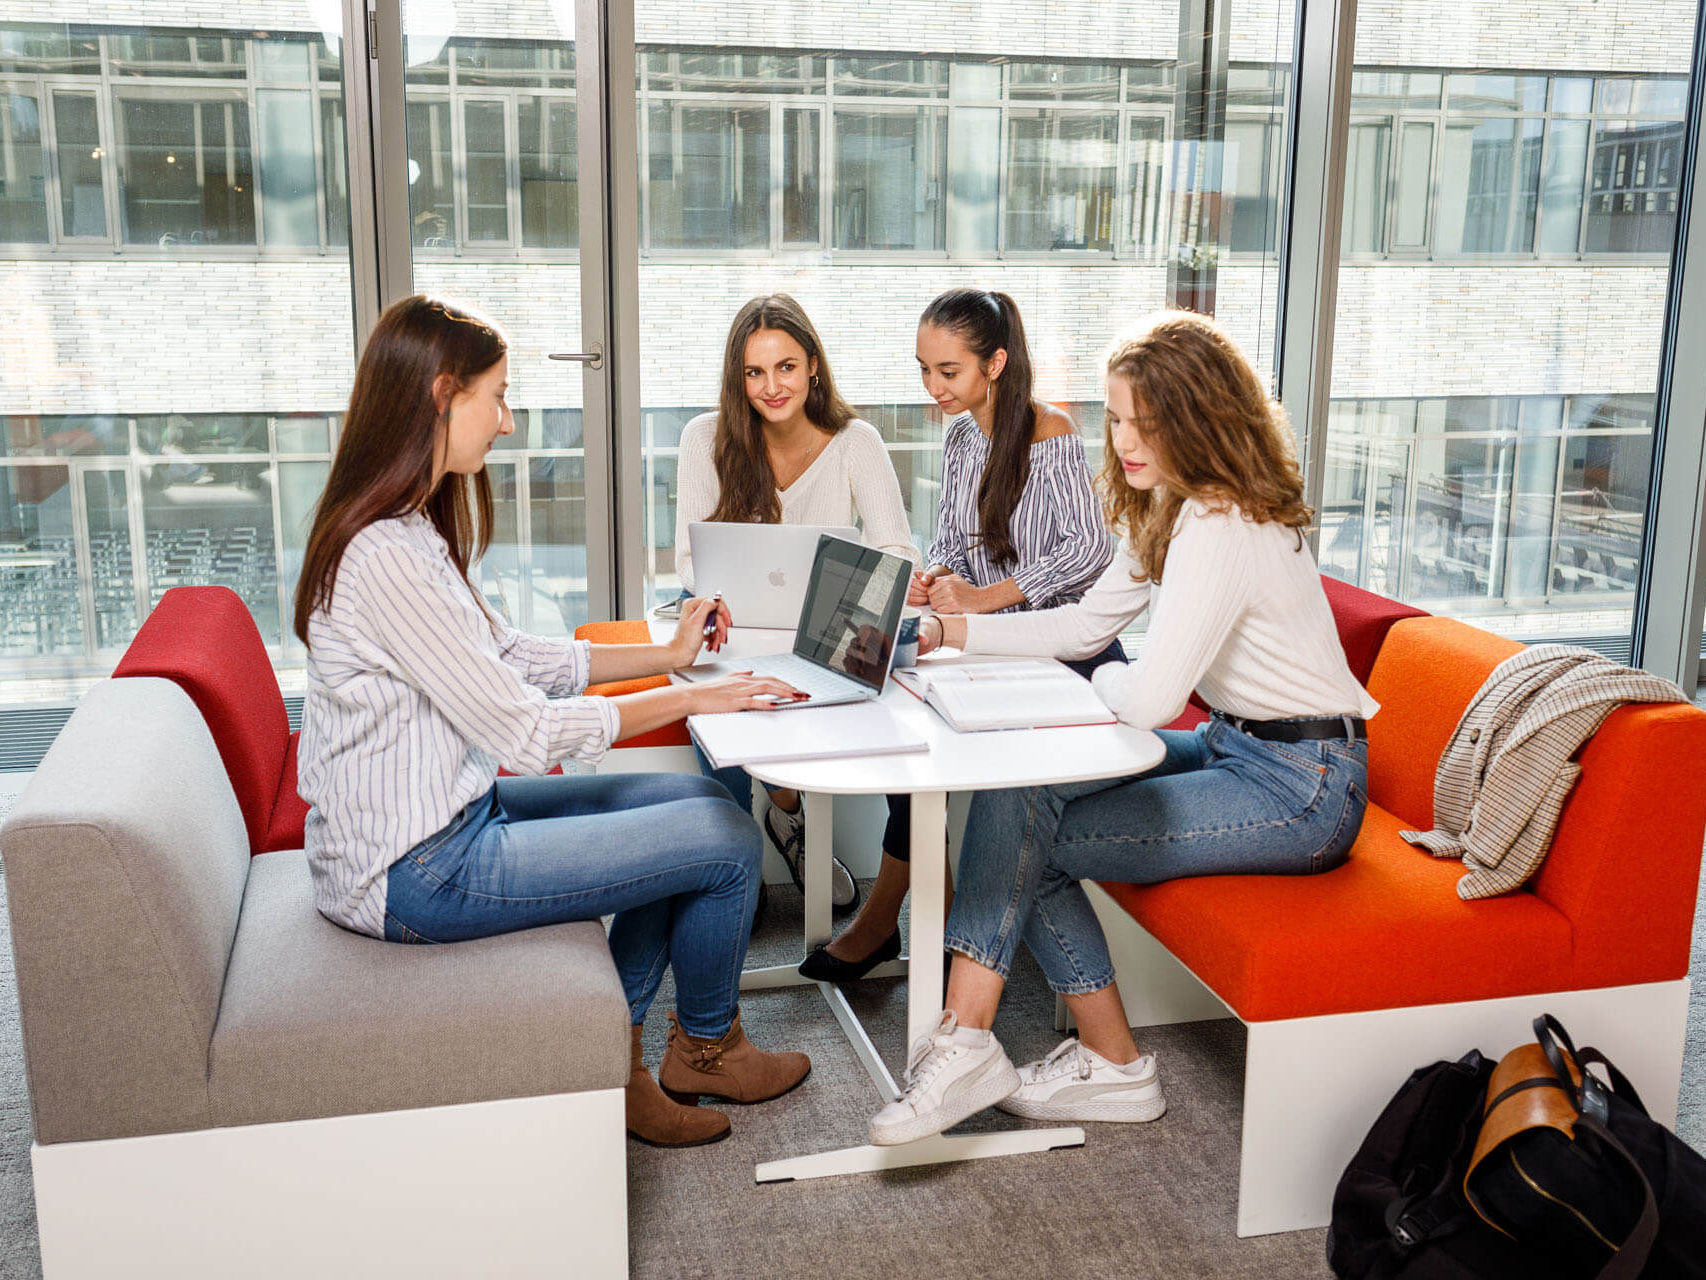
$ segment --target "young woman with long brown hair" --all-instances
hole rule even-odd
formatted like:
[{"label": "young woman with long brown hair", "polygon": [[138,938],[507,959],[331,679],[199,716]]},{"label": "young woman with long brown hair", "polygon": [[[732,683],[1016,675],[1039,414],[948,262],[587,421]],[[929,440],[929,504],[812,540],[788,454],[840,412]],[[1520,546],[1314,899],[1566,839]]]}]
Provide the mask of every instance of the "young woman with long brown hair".
[{"label": "young woman with long brown hair", "polygon": [[[936,1133],[989,1104],[1043,1120],[1150,1120],[1166,1107],[1152,1054],[1140,1054],[1130,1035],[1101,928],[1079,882],[1086,879],[1144,883],[1209,874],[1307,874],[1331,870],[1345,860],[1366,807],[1366,718],[1378,708],[1350,672],[1303,531],[1311,520],[1284,416],[1239,350],[1212,320],[1176,311],[1159,317],[1139,336],[1116,346],[1107,363],[1107,439],[1103,481],[1110,525],[1121,540],[1114,562],[1079,603],[1045,612],[997,617],[937,616],[921,625],[920,652],[944,643],[979,652],[1076,657],[1097,651],[1147,608],[1151,618],[1145,650],[1136,663],[1098,668],[1091,683],[1120,720],[1150,730],[1173,721],[1194,689],[1216,709],[1210,722],[1193,732],[1160,731],[1166,758],[1143,776],[979,794],[973,800],[946,941],[953,959],[944,1013],[934,1033],[913,1047],[905,1093],[871,1120],[871,1141],[889,1145]],[[1040,1061],[1015,1070],[989,1030],[1019,941],[1023,941],[1074,1015],[1080,1033]]]},{"label": "young woman with long brown hair", "polygon": [[[751,298],[736,314],[726,340],[717,410],[694,418],[684,428],[680,444],[676,537],[677,564],[684,588],[695,584],[687,528],[693,521],[715,521],[861,527],[871,547],[918,562],[897,478],[877,429],[857,416],[837,390],[823,344],[802,306],[786,293]],[[764,826],[799,884],[804,827],[797,794],[790,790],[771,790]],[[858,885],[838,858],[832,864],[832,901],[837,909],[848,910],[857,902]],[[740,803],[751,804],[751,781],[743,769],[731,768],[713,773]]]},{"label": "young woman with long brown hair", "polygon": [[[930,567],[913,578],[908,603],[944,614],[990,614],[1055,607],[1077,600],[1109,563],[1113,549],[1098,508],[1083,444],[1069,415],[1035,398],[1030,353],[1019,309],[1009,294],[956,288],[930,302],[918,323],[916,355],[924,388],[950,420],[944,436],[943,477],[936,536],[926,556]],[[806,958],[799,971],[817,980],[853,981],[899,953],[898,915],[910,884],[910,799],[891,796],[879,874],[866,905],[844,933]],[[1102,663],[1125,660],[1116,638],[1075,667],[1086,678]]]},{"label": "young woman with long brown hair", "polygon": [[660,1077],[668,1091],[756,1102],[792,1089],[810,1070],[804,1054],[759,1052],[738,1023],[738,984],[757,890],[761,839],[750,817],[712,780],[682,775],[541,776],[559,759],[597,760],[612,742],[696,712],[767,708],[788,690],[780,682],[746,677],[609,698],[580,697],[588,684],[658,673],[692,663],[707,628],[725,635],[729,617],[709,600],[688,601],[675,639],[664,645],[597,646],[524,634],[494,617],[469,575],[493,531],[486,452],[515,426],[506,402],[507,344],[495,326],[467,309],[420,295],[395,304],[380,318],[363,351],[328,482],[317,507],[296,598],[294,631],[308,648],[308,685],[299,753],[300,792],[311,804],[305,836],[318,910],[344,928],[401,943],[453,942],[559,922],[613,917],[608,942],[630,1006],[632,1059],[626,1106],[629,1133],[656,1145],[695,1145],[727,1136],[726,1116],[668,1099],[640,1062],[640,1028],[667,964],[676,974],[677,1008]]}]

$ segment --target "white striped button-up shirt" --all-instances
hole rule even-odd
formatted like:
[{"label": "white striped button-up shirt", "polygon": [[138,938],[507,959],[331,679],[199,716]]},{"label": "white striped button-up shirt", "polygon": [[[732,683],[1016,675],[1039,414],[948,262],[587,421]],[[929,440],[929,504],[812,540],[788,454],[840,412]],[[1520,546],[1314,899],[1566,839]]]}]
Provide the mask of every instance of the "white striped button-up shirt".
[{"label": "white striped button-up shirt", "polygon": [[968,413],[951,421],[944,438],[942,491],[936,536],[927,554],[927,564],[946,566],[979,588],[1012,577],[1028,602],[1001,612],[1066,604],[1079,599],[1112,560],[1113,544],[1094,493],[1083,441],[1073,432],[1032,443],[1029,453],[1030,475],[1009,520],[1009,537],[1017,553],[1017,562],[997,563],[981,544],[978,494],[991,445]]},{"label": "white striped button-up shirt", "polygon": [[590,646],[585,642],[537,637],[495,622],[479,606],[432,522],[418,513],[373,523],[356,535],[342,556],[330,607],[315,610],[309,621],[308,681],[298,759],[299,791],[311,807],[304,834],[320,912],[342,926],[377,937],[384,934],[386,870],[401,854],[448,825],[463,808],[491,788],[500,766],[522,775],[539,775],[565,757],[594,761],[607,750],[619,727],[618,712],[608,699],[578,696],[589,682]]}]

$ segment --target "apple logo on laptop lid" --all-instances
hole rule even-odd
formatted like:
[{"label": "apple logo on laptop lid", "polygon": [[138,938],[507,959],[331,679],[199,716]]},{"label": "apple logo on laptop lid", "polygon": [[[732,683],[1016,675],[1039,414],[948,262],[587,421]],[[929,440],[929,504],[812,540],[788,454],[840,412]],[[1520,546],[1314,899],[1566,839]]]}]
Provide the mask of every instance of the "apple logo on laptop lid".
[{"label": "apple logo on laptop lid", "polygon": [[786,586],[787,576],[784,570],[780,568],[770,570],[767,576],[769,582],[772,586],[780,588]]}]

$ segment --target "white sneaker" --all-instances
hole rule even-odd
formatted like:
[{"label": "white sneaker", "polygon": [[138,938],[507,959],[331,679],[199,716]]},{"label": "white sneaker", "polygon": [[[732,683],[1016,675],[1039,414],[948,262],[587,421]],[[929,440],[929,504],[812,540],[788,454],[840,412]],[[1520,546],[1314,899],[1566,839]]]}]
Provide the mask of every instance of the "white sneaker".
[{"label": "white sneaker", "polygon": [[[804,891],[803,874],[801,864],[804,852],[804,825],[803,808],[790,813],[772,802],[766,807],[763,824],[766,833],[788,867],[796,887]],[[831,904],[836,913],[844,913],[857,905],[860,895],[858,884],[843,861],[832,855],[831,878]]]},{"label": "white sneaker", "polygon": [[881,1109],[869,1122],[869,1139],[873,1145],[898,1145],[938,1133],[1007,1097],[1020,1083],[1019,1076],[991,1031],[958,1027],[955,1013],[945,1010],[934,1032],[914,1043],[905,1076],[906,1086],[900,1098]]},{"label": "white sneaker", "polygon": [[1157,1119],[1165,1112],[1166,1105],[1153,1054],[1145,1054],[1127,1066],[1113,1063],[1071,1037],[1042,1059],[1019,1068],[1020,1087],[997,1105],[1003,1110],[1025,1118],[1056,1121],[1094,1121],[1139,1122]]}]

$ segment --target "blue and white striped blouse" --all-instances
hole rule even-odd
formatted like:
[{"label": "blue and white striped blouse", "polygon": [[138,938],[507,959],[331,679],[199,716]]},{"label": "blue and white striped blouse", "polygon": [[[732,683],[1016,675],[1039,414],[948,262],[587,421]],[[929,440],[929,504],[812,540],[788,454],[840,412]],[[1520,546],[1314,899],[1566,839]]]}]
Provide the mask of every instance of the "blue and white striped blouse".
[{"label": "blue and white striped blouse", "polygon": [[991,446],[969,413],[952,420],[945,434],[942,490],[936,537],[928,550],[927,564],[946,566],[979,588],[1012,577],[1028,602],[1001,612],[1049,607],[1077,601],[1112,560],[1113,544],[1093,489],[1083,441],[1075,431],[1032,443],[1029,453],[1030,475],[1009,521],[1010,537],[1018,559],[998,565],[980,543],[977,504],[978,491]]},{"label": "blue and white striped blouse", "polygon": [[304,836],[320,913],[346,928],[383,938],[387,867],[410,848],[446,827],[462,808],[492,787],[499,765],[521,775],[540,775],[565,756],[594,761],[606,751],[619,727],[618,712],[608,699],[580,696],[591,674],[588,643],[537,637],[492,622],[476,602],[433,523],[418,513],[369,525],[352,539],[341,560],[330,609],[317,609],[309,619],[308,683],[299,748],[299,792],[311,804]]}]

